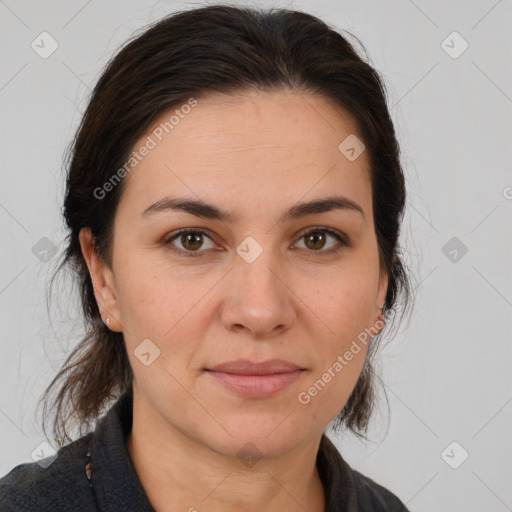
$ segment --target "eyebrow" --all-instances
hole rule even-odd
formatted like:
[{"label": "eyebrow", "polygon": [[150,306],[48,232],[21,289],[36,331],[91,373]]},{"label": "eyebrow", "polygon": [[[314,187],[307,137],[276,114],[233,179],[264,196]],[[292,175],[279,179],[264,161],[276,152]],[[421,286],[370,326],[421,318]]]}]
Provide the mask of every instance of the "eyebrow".
[{"label": "eyebrow", "polygon": [[[232,214],[216,206],[200,200],[181,198],[164,197],[152,204],[142,212],[141,218],[147,218],[159,212],[178,211],[182,211],[201,218],[217,220],[225,222],[232,222],[236,220]],[[337,210],[341,210],[357,212],[362,216],[364,222],[366,223],[364,211],[360,205],[347,197],[340,195],[325,198],[312,200],[313,201],[297,203],[282,214],[278,221],[279,224],[292,220],[296,220],[311,215]]]}]

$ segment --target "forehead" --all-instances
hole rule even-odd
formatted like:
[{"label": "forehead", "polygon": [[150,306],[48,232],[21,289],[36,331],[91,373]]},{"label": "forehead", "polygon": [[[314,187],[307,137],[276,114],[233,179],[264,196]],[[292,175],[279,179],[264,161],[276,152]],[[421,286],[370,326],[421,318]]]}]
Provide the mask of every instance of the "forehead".
[{"label": "forehead", "polygon": [[195,105],[190,101],[176,106],[160,115],[132,149],[137,151],[145,145],[151,148],[125,177],[126,183],[119,207],[129,204],[131,212],[141,213],[148,204],[167,194],[193,196],[212,202],[232,206],[234,213],[251,209],[255,212],[271,205],[287,204],[339,192],[359,203],[371,215],[371,188],[369,176],[369,162],[365,151],[352,162],[340,151],[339,146],[348,137],[359,136],[356,122],[344,109],[323,98],[309,94],[282,90],[269,92],[253,91],[235,95],[209,94],[194,98],[196,106],[184,108],[183,105]]}]

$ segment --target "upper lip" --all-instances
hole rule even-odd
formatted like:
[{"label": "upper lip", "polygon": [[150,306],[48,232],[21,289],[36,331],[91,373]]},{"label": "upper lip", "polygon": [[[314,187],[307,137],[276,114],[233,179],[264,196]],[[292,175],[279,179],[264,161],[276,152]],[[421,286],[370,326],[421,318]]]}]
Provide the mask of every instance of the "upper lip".
[{"label": "upper lip", "polygon": [[206,368],[206,370],[233,374],[248,375],[268,375],[280,373],[287,373],[303,369],[298,366],[288,361],[281,359],[272,359],[257,363],[249,360],[240,359],[238,360],[228,361],[210,368]]}]

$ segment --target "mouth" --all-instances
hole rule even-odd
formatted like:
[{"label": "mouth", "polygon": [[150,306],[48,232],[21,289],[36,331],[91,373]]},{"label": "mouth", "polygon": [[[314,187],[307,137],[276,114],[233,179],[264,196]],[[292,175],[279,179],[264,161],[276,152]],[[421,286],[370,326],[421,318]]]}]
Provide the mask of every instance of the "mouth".
[{"label": "mouth", "polygon": [[205,372],[226,389],[241,396],[248,398],[262,398],[271,396],[286,388],[298,379],[306,370],[291,362],[279,359],[274,359],[259,363],[244,360],[230,361],[210,368],[206,368]]}]

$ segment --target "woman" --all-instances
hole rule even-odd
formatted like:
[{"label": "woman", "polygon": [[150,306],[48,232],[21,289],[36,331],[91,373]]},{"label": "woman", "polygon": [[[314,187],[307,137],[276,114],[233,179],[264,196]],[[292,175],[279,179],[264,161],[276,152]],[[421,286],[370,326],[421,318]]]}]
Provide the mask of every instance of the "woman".
[{"label": "woman", "polygon": [[[211,6],[178,13],[163,19],[127,44],[111,61],[97,83],[70,152],[64,214],[69,231],[67,250],[60,268],[68,265],[75,269],[89,331],[46,391],[45,411],[53,404],[53,435],[60,448],[56,457],[17,466],[1,480],[1,510],[304,511],[356,511],[408,510],[396,495],[350,467],[323,432],[331,420],[360,436],[366,432],[373,402],[372,358],[385,320],[409,297],[409,279],[396,249],[406,196],[399,151],[379,74],[359,57],[344,37],[313,16],[288,10],[261,11],[224,6]],[[73,420],[81,427],[79,439],[73,441],[68,433]]]}]

